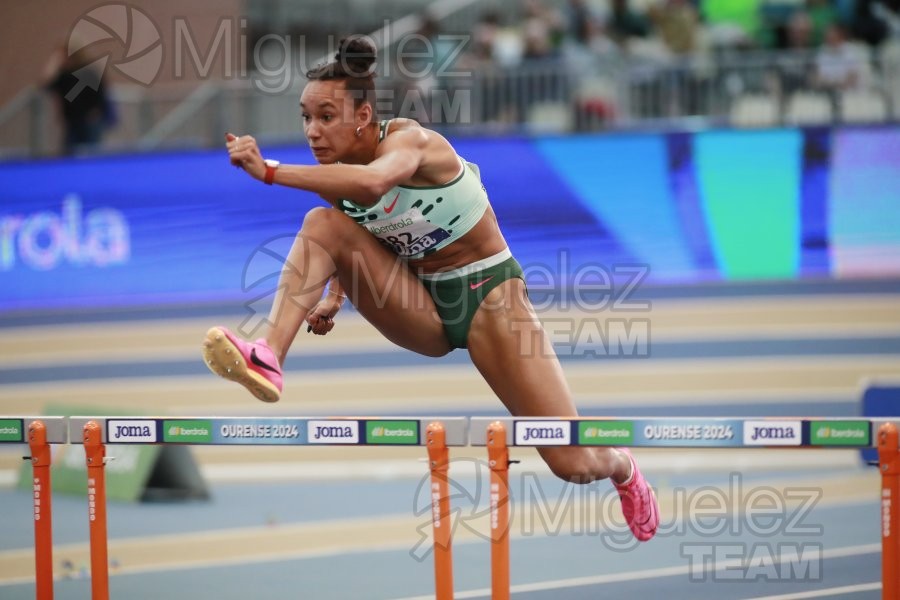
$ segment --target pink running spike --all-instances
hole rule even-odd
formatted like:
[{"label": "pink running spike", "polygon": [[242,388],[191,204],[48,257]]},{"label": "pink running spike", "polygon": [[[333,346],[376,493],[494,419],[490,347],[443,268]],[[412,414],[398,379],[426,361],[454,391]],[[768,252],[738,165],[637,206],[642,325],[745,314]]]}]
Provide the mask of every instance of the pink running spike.
[{"label": "pink running spike", "polygon": [[615,484],[621,500],[623,513],[631,531],[638,540],[647,541],[653,537],[659,525],[659,509],[656,496],[639,469],[630,451],[625,448],[616,448],[628,457],[632,465],[632,476],[631,481],[624,485]]},{"label": "pink running spike", "polygon": [[203,346],[204,359],[209,369],[224,378],[241,384],[258,398],[266,402],[275,402],[279,400],[283,387],[283,379],[282,370],[274,353],[264,339],[259,339],[254,342],[247,342],[240,339],[225,327],[217,326],[208,330]]}]

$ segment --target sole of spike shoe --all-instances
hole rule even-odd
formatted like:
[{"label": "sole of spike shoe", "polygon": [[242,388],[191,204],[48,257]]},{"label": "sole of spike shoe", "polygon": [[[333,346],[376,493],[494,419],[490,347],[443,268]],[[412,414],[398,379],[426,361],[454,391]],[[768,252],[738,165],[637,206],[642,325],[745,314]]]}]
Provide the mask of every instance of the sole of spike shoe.
[{"label": "sole of spike shoe", "polygon": [[250,370],[240,353],[231,343],[228,338],[222,335],[217,328],[212,328],[207,333],[207,338],[203,345],[204,358],[208,368],[214,373],[226,379],[240,384],[246,388],[257,398],[268,403],[277,402],[280,398],[280,392],[260,375]]}]

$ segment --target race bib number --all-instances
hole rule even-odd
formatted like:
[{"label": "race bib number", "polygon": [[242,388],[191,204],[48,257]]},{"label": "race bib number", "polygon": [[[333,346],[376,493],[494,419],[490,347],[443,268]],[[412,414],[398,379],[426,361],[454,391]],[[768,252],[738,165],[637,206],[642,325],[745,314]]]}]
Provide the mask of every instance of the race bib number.
[{"label": "race bib number", "polygon": [[433,247],[450,236],[448,232],[427,221],[418,209],[412,209],[389,220],[379,220],[364,224],[366,228],[394,253],[402,257],[409,257],[423,252]]}]

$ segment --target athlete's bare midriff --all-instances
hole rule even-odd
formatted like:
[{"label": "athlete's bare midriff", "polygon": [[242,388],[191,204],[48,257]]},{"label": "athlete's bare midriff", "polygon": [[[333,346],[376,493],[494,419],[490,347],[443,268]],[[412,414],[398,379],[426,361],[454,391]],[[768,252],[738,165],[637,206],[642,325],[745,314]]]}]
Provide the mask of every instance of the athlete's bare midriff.
[{"label": "athlete's bare midriff", "polygon": [[495,214],[489,205],[484,214],[475,226],[461,238],[442,249],[425,257],[408,261],[408,265],[415,270],[425,273],[431,273],[450,270],[490,257],[504,250],[507,246],[506,242],[502,235]]}]

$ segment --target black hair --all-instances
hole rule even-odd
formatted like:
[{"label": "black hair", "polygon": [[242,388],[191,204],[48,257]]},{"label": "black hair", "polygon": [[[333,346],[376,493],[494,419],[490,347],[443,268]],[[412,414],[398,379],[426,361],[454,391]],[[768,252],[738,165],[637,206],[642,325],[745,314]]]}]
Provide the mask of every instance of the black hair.
[{"label": "black hair", "polygon": [[363,36],[356,35],[343,38],[339,42],[337,51],[333,59],[317,66],[306,73],[307,80],[313,81],[344,80],[346,89],[353,95],[355,108],[359,107],[362,103],[367,102],[374,107],[375,95],[374,73],[375,69],[376,49],[369,39]]}]

